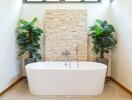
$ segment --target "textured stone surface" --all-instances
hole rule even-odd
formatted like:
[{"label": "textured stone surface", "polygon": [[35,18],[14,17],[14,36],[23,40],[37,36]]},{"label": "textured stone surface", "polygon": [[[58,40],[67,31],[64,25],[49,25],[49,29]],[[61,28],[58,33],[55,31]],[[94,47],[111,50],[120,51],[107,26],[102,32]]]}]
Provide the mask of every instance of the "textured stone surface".
[{"label": "textured stone surface", "polygon": [[87,11],[85,10],[74,10],[68,9],[70,10],[63,10],[60,9],[56,10],[47,10],[45,16],[45,20],[46,38],[45,57],[47,61],[63,61],[67,59],[62,54],[65,50],[69,50],[70,52],[70,54],[69,59],[74,60],[78,59],[77,58],[76,51],[76,46],[79,45],[80,45],[79,48],[78,56],[79,60],[84,60],[84,61],[88,59],[87,54],[87,38],[88,40],[87,31]]}]

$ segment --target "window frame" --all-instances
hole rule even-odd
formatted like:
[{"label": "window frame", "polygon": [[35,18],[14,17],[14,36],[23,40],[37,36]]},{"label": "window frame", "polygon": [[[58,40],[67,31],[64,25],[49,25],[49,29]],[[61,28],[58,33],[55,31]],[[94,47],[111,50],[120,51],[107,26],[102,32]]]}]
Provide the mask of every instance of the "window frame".
[{"label": "window frame", "polygon": [[43,3],[44,4],[49,3],[47,4],[54,3],[59,3],[57,4],[65,3],[63,4],[68,3],[78,3],[82,4],[91,3],[101,3],[102,1],[103,0],[91,1],[87,1],[83,0],[79,1],[67,1],[63,0],[55,1],[45,1],[47,0],[39,1],[31,1],[23,0],[23,3],[28,4],[42,4]]}]

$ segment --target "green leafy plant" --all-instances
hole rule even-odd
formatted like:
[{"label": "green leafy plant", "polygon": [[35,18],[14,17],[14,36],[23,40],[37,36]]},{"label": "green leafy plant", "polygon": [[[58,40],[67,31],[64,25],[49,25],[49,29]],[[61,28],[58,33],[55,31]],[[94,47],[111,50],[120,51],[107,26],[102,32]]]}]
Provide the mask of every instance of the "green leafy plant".
[{"label": "green leafy plant", "polygon": [[19,23],[19,27],[17,29],[18,32],[17,37],[18,44],[20,49],[19,50],[19,56],[22,55],[27,52],[29,54],[29,58],[33,58],[37,60],[40,60],[41,58],[41,56],[39,52],[40,46],[39,42],[41,34],[43,33],[43,30],[35,26],[36,21],[37,23],[37,18],[35,18],[31,21],[29,21],[22,19],[20,19]]},{"label": "green leafy plant", "polygon": [[109,53],[110,50],[113,50],[116,46],[117,42],[114,36],[115,36],[115,29],[114,29],[113,25],[110,24],[106,21],[102,21],[104,20],[97,19],[95,24],[94,25],[90,27],[90,32],[91,32],[89,36],[91,36],[92,40],[92,42],[94,45],[92,50],[97,54],[100,54],[100,58],[104,58],[104,53]]}]

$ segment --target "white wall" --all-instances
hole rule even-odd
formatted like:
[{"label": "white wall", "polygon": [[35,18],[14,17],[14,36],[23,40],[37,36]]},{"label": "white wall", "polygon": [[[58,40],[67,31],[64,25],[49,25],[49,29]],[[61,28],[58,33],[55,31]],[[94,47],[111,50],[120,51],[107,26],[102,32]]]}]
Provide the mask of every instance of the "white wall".
[{"label": "white wall", "polygon": [[[45,10],[48,9],[87,9],[88,13],[88,24],[91,25],[94,21],[96,18],[100,18],[108,20],[114,23],[118,34],[118,46],[116,51],[111,54],[113,54],[112,61],[112,77],[118,81],[127,88],[132,91],[132,77],[131,79],[132,73],[132,52],[131,54],[132,48],[132,38],[131,40],[132,34],[132,24],[131,26],[132,20],[131,21],[132,15],[132,13],[130,13],[132,10],[132,5],[131,7],[132,1],[130,0],[115,0],[110,6],[108,2],[110,0],[104,0],[103,3],[99,4],[26,4],[22,5],[22,9],[21,18],[31,19],[35,17],[39,18],[39,22],[38,25],[43,28],[44,24],[44,18]],[[0,52],[0,92],[2,91],[19,78],[19,63],[17,59],[17,54],[16,43],[15,39],[16,39],[15,31],[17,22],[18,20],[21,7],[21,1],[23,0],[0,0]],[[109,76],[111,74],[110,70],[109,72]]]},{"label": "white wall", "polygon": [[132,0],[116,0],[112,3],[111,8],[111,13],[113,20],[113,24],[114,22],[118,35],[118,46],[115,52],[113,52],[112,67],[112,77],[127,88],[132,91]]},{"label": "white wall", "polygon": [[[22,9],[21,18],[29,19],[29,20],[35,17],[37,17],[39,20],[38,25],[43,28],[44,26],[44,18],[46,9],[87,9],[87,16],[88,14],[87,20],[88,26],[86,27],[88,27],[92,24],[94,23],[95,19],[99,18],[109,20],[111,20],[108,15],[109,7],[109,0],[103,0],[102,3],[88,4],[24,4],[22,5]],[[92,56],[93,54],[92,52],[90,56],[91,60],[96,59]],[[109,71],[108,76],[112,75],[111,74],[111,70],[110,70]],[[45,44],[41,45],[44,47],[43,45]],[[109,70],[110,68],[109,66]]]},{"label": "white wall", "polygon": [[21,7],[21,1],[23,0],[0,0],[0,92],[2,92],[4,90],[19,78],[19,64],[17,58],[16,40],[16,33],[15,33],[17,21],[18,21],[19,14]]}]

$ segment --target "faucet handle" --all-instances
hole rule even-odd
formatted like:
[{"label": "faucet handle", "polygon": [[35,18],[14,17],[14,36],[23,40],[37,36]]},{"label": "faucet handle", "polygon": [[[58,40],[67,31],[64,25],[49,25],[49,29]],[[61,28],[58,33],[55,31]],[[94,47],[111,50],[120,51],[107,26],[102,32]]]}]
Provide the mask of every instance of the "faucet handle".
[{"label": "faucet handle", "polygon": [[69,50],[65,50],[65,51],[61,53],[66,56],[70,55],[70,51]]},{"label": "faucet handle", "polygon": [[80,48],[78,47],[82,45],[78,44],[77,43],[76,48]]}]

